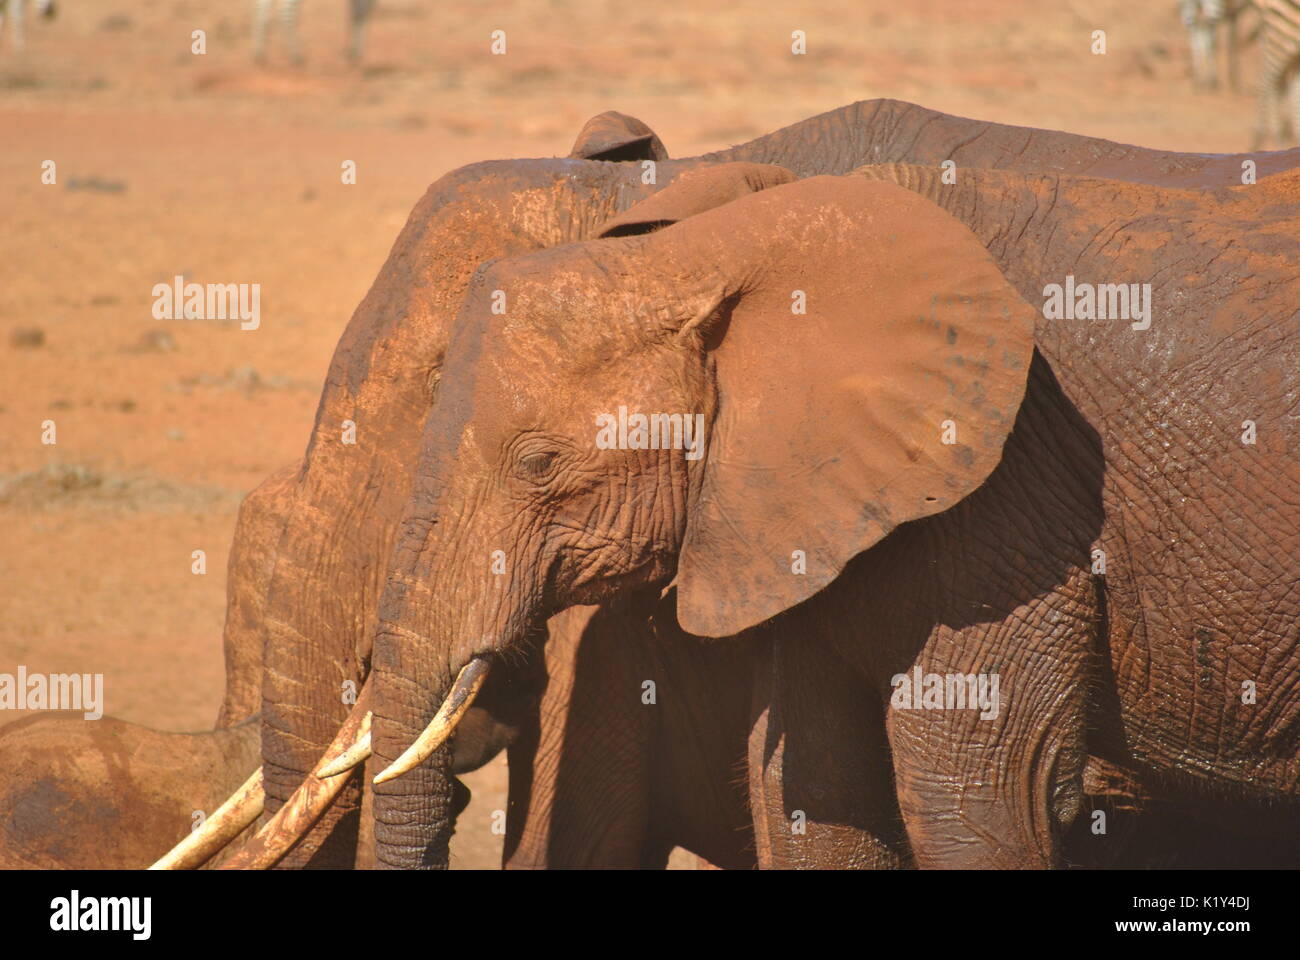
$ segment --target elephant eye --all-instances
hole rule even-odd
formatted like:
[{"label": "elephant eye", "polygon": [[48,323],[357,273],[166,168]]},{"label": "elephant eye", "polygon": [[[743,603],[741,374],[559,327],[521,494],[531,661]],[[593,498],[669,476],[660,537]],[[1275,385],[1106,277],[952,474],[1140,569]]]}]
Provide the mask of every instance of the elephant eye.
[{"label": "elephant eye", "polygon": [[518,460],[517,471],[521,478],[537,483],[541,483],[548,479],[552,471],[557,456],[554,451],[528,453]]}]

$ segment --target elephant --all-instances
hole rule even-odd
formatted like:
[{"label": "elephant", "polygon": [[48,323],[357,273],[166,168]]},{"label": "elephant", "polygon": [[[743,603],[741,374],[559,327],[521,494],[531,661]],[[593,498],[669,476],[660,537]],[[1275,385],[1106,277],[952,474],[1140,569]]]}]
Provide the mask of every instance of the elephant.
[{"label": "elephant", "polygon": [[[853,104],[736,147],[684,161],[669,160],[662,144],[644,124],[619,114],[604,114],[585,126],[568,159],[490,162],[472,165],[440,178],[418,203],[370,291],[352,316],[331,362],[311,438],[284,514],[258,624],[266,667],[262,672],[262,749],[267,818],[275,816],[305,790],[334,737],[356,708],[350,701],[369,676],[379,599],[410,484],[424,422],[442,388],[442,363],[457,310],[476,267],[488,260],[589,239],[600,224],[671,184],[682,171],[734,161],[783,165],[798,176],[846,173],[866,162],[890,160],[1072,172],[1205,187],[1237,181],[1244,158],[1256,163],[1261,175],[1296,164],[1300,151],[1244,157],[1182,154],[1145,150],[1082,137],[954,118],[912,105],[886,100]],[[320,818],[297,824],[292,849],[280,864],[287,867],[347,867],[356,862],[362,788],[355,776],[343,783]],[[440,811],[449,809],[452,784],[446,777],[430,785]],[[483,702],[508,704],[509,698],[490,696],[506,670],[486,682]],[[513,717],[504,716],[500,729],[515,730]]]},{"label": "elephant", "polygon": [[[381,602],[373,656],[376,856],[381,866],[438,866],[448,823],[440,801],[450,704],[465,703],[537,623],[563,609],[672,585],[679,624],[692,635],[771,644],[768,698],[752,732],[749,769],[759,856],[790,809],[824,810],[852,836],[810,830],[810,844],[857,862],[888,857],[892,834],[877,748],[850,771],[811,734],[834,722],[860,730],[892,760],[893,789],[914,863],[922,867],[1060,867],[1064,837],[1080,813],[1088,751],[1135,769],[1164,796],[1189,800],[1219,792],[1278,824],[1297,813],[1295,548],[1300,540],[1294,429],[1287,417],[1297,391],[1296,172],[1282,172],[1249,186],[1196,191],[1070,175],[963,169],[954,189],[937,166],[872,166],[852,176],[800,179],[742,164],[733,169],[737,198],[674,223],[669,189],[611,222],[606,237],[486,263],[473,277],[453,328]],[[919,702],[930,676],[980,679],[979,710]],[[1081,322],[1059,305],[1078,274]],[[1095,282],[1112,307],[1096,322]],[[785,795],[767,797],[773,760]],[[899,695],[915,674],[918,703]],[[716,168],[709,194],[728,197]]]}]

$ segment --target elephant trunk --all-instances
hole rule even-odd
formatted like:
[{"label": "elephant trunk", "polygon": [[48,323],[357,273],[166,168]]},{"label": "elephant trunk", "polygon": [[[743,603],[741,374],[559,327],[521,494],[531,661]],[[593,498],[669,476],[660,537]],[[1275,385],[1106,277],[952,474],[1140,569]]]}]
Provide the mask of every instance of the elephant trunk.
[{"label": "elephant trunk", "polygon": [[371,675],[376,695],[372,731],[375,778],[373,814],[376,864],[390,869],[446,869],[450,838],[456,814],[450,736],[469,709],[500,653],[522,648],[530,625],[541,615],[535,567],[526,563],[523,577],[506,572],[497,540],[487,532],[500,529],[496,518],[450,505],[481,500],[473,490],[450,490],[436,478],[445,474],[436,469],[423,473],[388,568],[388,579],[380,604]]},{"label": "elephant trunk", "polygon": [[[376,865],[384,869],[447,869],[449,858],[449,844],[454,824],[451,748],[445,744],[403,776],[375,785],[373,810]],[[418,656],[434,647],[430,637],[417,644],[396,642],[401,635],[384,630],[376,639],[376,661],[372,674],[377,703],[384,705],[377,709],[372,730],[375,770],[387,770],[420,735],[452,681],[444,663],[435,670],[410,671],[402,660],[381,651],[405,650],[405,656]],[[441,676],[441,682],[434,682],[434,674]]]},{"label": "elephant trunk", "polygon": [[[474,608],[455,595],[454,584],[465,585],[462,559],[467,552],[428,542],[429,523],[409,524],[399,543],[380,606],[380,624],[375,639],[371,678],[376,698],[372,736],[375,777],[373,816],[376,864],[387,869],[447,869],[454,820],[452,758],[448,735],[473,698],[453,683],[463,664],[456,662],[480,634],[466,614]],[[412,760],[411,750],[434,721],[442,734]],[[401,760],[400,775],[393,768]]]},{"label": "elephant trunk", "polygon": [[[334,497],[331,485],[319,483],[317,466],[310,461],[280,543],[267,603],[262,739],[267,810],[273,815],[286,803],[317,764],[353,707],[347,693],[358,694],[364,678],[351,610],[345,604],[365,594],[364,570],[347,555],[359,538],[352,529],[335,529],[336,540],[326,545],[320,533],[320,517],[343,511],[343,497]],[[361,803],[360,783],[354,780],[344,786],[334,804],[280,865],[286,868],[350,868],[354,862]],[[343,483],[356,482],[349,473],[339,477]],[[367,510],[357,510],[357,517],[372,516]]]}]

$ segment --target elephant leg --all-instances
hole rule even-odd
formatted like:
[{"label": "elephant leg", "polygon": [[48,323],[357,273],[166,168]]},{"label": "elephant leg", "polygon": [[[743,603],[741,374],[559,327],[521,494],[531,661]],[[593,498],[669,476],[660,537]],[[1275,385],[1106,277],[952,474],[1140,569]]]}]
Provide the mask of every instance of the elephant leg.
[{"label": "elephant leg", "polygon": [[550,619],[544,653],[546,684],[532,717],[509,748],[509,801],[504,866],[513,869],[663,866],[669,851],[646,851],[653,709],[641,703],[635,660],[624,655],[640,638],[629,634],[649,634],[648,625],[621,606],[617,609],[584,606],[572,608]]},{"label": "elephant leg", "polygon": [[508,868],[663,868],[673,848],[681,846],[720,868],[752,868],[755,863],[742,773],[748,724],[750,653],[743,645],[715,643],[682,633],[674,618],[675,596],[670,592],[660,601],[651,592],[596,607],[576,607],[551,619],[545,651],[546,683],[531,724],[525,723],[510,749],[510,798],[505,862]]},{"label": "elephant leg", "polygon": [[1076,569],[1061,590],[1034,598],[1002,622],[936,627],[910,669],[895,687],[887,722],[901,809],[917,866],[924,868],[1048,868],[1063,865],[1063,837],[1082,807],[1085,754],[1084,731],[1094,626],[1094,588],[1086,572]]},{"label": "elephant leg", "polygon": [[753,722],[748,748],[749,789],[759,867],[766,868],[898,869],[908,864],[909,856],[897,804],[879,699],[843,660],[800,629],[783,621],[779,629],[770,630],[771,643],[760,642],[754,667]]},{"label": "elephant leg", "polygon": [[648,656],[639,661],[637,688],[644,698],[647,681],[653,683],[654,703],[648,706],[656,722],[653,728],[649,844],[656,851],[681,847],[700,856],[711,866],[729,869],[753,869],[757,866],[752,819],[744,774],[750,725],[754,647],[744,642],[705,639],[685,633],[676,621],[676,589],[670,589],[654,604],[652,642],[637,649]]}]

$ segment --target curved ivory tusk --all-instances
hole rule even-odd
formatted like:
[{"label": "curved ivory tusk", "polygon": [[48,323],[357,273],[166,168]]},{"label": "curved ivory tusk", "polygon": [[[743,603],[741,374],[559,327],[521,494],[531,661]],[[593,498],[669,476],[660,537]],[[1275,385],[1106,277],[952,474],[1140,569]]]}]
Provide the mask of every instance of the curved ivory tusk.
[{"label": "curved ivory tusk", "polygon": [[[308,774],[301,785],[277,812],[245,845],[241,850],[221,865],[219,869],[268,869],[276,864],[312,827],[333,801],[349,778],[335,774],[327,776],[324,771],[340,765],[343,758],[358,753],[362,743],[369,744],[369,731],[372,716],[369,707],[370,686],[367,682],[352,710],[314,771]],[[345,772],[365,757],[361,758],[339,770]]]},{"label": "curved ivory tusk", "polygon": [[260,765],[254,772],[205,822],[147,869],[154,870],[172,870],[193,869],[202,865],[257,819],[263,810],[264,798],[261,769]]},{"label": "curved ivory tusk", "polygon": [[331,778],[347,772],[369,758],[372,753],[371,735],[370,731],[371,715],[367,714],[363,722],[363,729],[358,740],[342,754],[331,762],[320,766],[316,772],[317,776],[323,779]]},{"label": "curved ivory tusk", "polygon": [[464,714],[472,704],[490,671],[490,660],[476,656],[461,669],[454,682],[452,689],[434,717],[420,736],[404,753],[387,768],[374,777],[374,784],[380,784],[404,775],[424,761],[447,740]]}]

